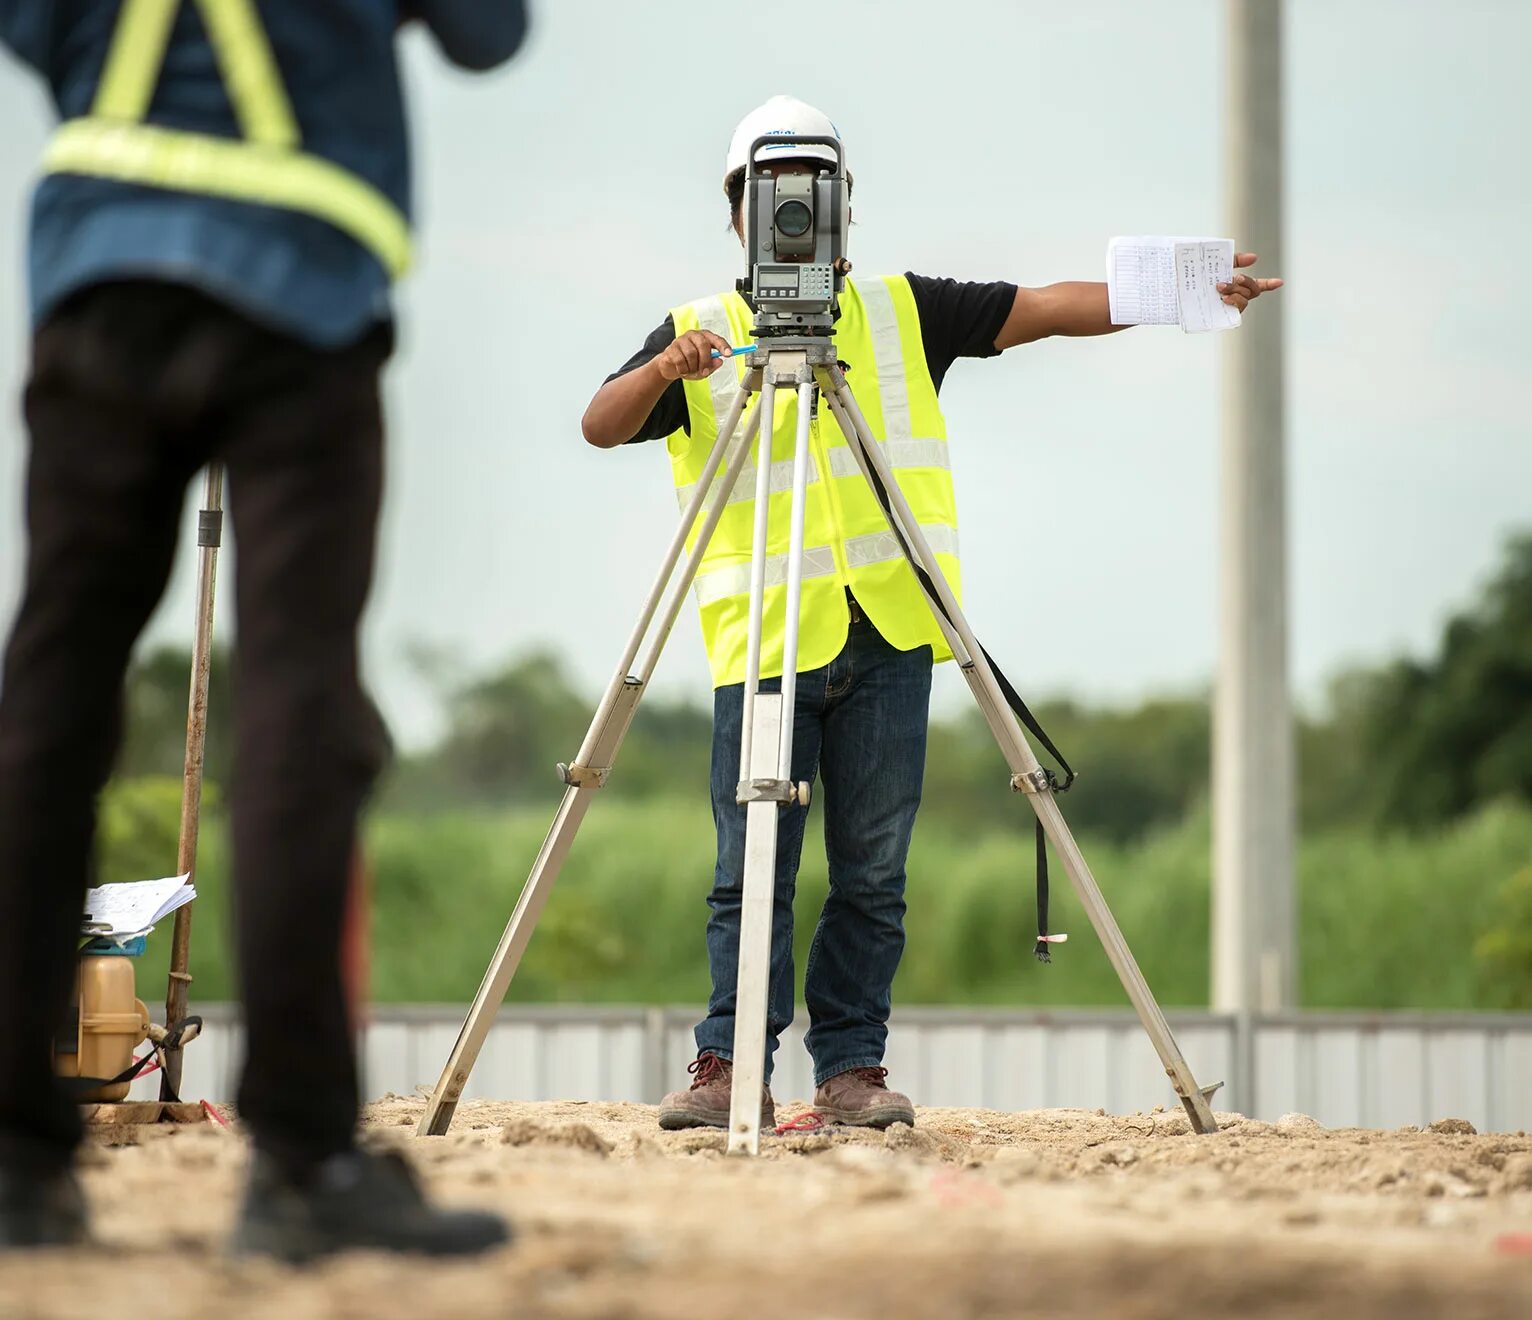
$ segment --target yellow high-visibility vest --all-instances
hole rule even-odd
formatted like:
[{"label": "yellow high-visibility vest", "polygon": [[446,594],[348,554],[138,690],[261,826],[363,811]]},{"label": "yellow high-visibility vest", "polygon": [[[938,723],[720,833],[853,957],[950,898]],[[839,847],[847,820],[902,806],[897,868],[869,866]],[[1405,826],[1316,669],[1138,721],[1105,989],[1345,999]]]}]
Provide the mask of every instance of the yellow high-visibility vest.
[{"label": "yellow high-visibility vest", "polygon": [[404,273],[411,261],[410,224],[397,206],[372,183],[320,156],[302,150],[299,129],[267,37],[252,0],[196,0],[242,135],[236,139],[151,125],[144,121],[160,76],[180,0],[124,0],[90,114],[61,124],[42,157],[45,172],[85,175],[145,186],[255,203],[307,214],[335,226],[373,253],[393,279]]},{"label": "yellow high-visibility vest", "polygon": [[[798,670],[802,672],[826,665],[841,651],[848,633],[847,587],[884,638],[901,651],[929,645],[938,661],[952,655],[906,561],[827,404],[809,430],[813,461],[807,493]],[[945,425],[927,364],[916,305],[907,278],[888,277],[845,283],[833,337],[850,386],[953,590],[961,591],[956,512]],[[715,687],[744,681],[756,474],[753,456],[733,492],[697,574],[695,588]],[[797,404],[793,389],[778,388],[772,437],[771,502],[760,674],[770,678],[782,672],[789,521]],[[684,510],[751,359],[740,356],[702,381],[685,381],[689,430],[678,430],[668,438],[675,485]],[[672,309],[675,333],[705,328],[738,345],[748,341],[753,317],[741,295],[729,292]]]}]

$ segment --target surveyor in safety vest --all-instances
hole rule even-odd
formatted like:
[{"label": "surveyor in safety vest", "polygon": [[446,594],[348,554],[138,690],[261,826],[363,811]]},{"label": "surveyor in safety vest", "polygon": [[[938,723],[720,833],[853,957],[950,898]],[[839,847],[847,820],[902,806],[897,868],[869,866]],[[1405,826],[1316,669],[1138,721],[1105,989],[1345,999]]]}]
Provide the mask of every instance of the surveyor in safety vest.
[{"label": "surveyor in safety vest", "polygon": [[358,681],[357,626],[371,580],[383,458],[378,376],[393,344],[390,285],[410,261],[409,163],[394,36],[405,21],[421,20],[453,63],[487,69],[511,57],[525,34],[520,0],[35,0],[0,0],[0,40],[45,77],[63,122],[49,142],[33,204],[29,251],[34,339],[25,410],[30,434],[27,575],[0,688],[0,1248],[78,1243],[86,1237],[85,1209],[70,1167],[82,1130],[76,1104],[50,1074],[50,1049],[68,1006],[99,793],[115,758],[126,659],[167,583],[188,479],[210,461],[223,464],[238,543],[235,773],[229,796],[246,1059],[237,1105],[256,1146],[235,1246],[297,1260],[352,1246],[456,1255],[494,1247],[508,1236],[497,1215],[432,1209],[401,1162],[356,1148],[357,1066],[341,978],[341,933],[358,813],[387,748],[381,724]]},{"label": "surveyor in safety vest", "polygon": [[[820,780],[830,889],[809,952],[803,983],[818,1111],[830,1121],[874,1127],[915,1120],[911,1100],[887,1088],[883,1066],[891,986],[904,946],[906,860],[922,787],[932,662],[950,658],[944,639],[879,505],[827,409],[812,421],[791,780]],[[960,583],[959,539],[947,431],[938,402],[944,378],[957,358],[982,358],[1053,335],[1084,336],[1113,332],[1105,283],[1072,282],[1034,288],[906,275],[848,278],[840,298],[833,339],[849,383],[939,563],[955,589]],[[718,847],[706,937],[713,986],[707,1016],[698,1024],[691,1086],[664,1098],[659,1117],[663,1128],[728,1125],[746,816],[737,801],[755,491],[753,461],[723,515],[694,582],[716,693],[711,787]],[[683,507],[700,476],[748,360],[729,351],[751,339],[753,315],[743,296],[730,292],[679,304],[595,396],[582,420],[585,439],[601,448],[664,439]],[[786,388],[776,395],[761,674],[781,678],[785,629],[784,584],[797,401]],[[781,812],[777,847],[767,1030],[768,1066],[794,1008],[792,901],[808,808],[789,804]],[[792,98],[778,96],[745,116],[732,136],[723,182],[740,241],[749,144],[766,133],[841,137],[826,115]],[[811,144],[763,146],[756,162],[775,172],[807,172],[830,165]],[[1237,309],[1281,283],[1237,272],[1219,291]],[[762,1126],[775,1121],[769,1086],[762,1095]]]}]

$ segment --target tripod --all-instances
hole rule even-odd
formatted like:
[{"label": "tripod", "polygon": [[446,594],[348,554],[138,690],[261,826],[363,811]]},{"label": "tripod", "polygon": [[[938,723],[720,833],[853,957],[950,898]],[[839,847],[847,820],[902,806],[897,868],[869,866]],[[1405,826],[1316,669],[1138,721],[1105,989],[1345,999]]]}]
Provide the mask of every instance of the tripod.
[{"label": "tripod", "polygon": [[[1195,1132],[1218,1130],[1208,1099],[1217,1086],[1200,1089],[1058,807],[1048,773],[1041,767],[972,631],[837,362],[833,340],[827,334],[760,338],[759,349],[733,400],[617,668],[574,762],[557,767],[567,790],[419,1125],[418,1135],[445,1134],[486,1036],[596,789],[603,785],[764,419],[767,430],[758,447],[738,800],[747,811],[728,1152],[758,1154],[760,1097],[764,1080],[772,909],[779,809],[785,804],[808,805],[808,785],[790,779],[811,423],[817,395],[829,405],[861,474],[873,490],[1011,772],[1011,787],[1027,795],[1173,1084]],[[786,616],[780,694],[759,690],[776,391],[796,389],[797,407],[786,587]],[[687,535],[701,517],[695,544],[686,552]],[[760,397],[740,427],[751,395]]]}]

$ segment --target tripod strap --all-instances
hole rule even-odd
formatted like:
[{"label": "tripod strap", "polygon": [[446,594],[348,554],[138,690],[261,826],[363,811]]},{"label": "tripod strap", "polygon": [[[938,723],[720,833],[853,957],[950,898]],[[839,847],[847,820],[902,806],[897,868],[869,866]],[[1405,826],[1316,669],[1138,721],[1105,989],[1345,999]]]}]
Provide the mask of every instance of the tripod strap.
[{"label": "tripod strap", "polygon": [[[130,1065],[112,1078],[78,1077],[67,1077],[59,1079],[70,1092],[84,1093],[134,1080],[160,1067],[165,1049],[178,1049],[201,1033],[202,1020],[201,1016],[189,1016],[178,1023],[152,1048],[142,1056],[134,1058]],[[164,1079],[171,1103],[180,1103],[180,1097],[175,1087],[169,1086],[168,1077]]]},{"label": "tripod strap", "polygon": [[[1051,769],[1044,768],[1049,790],[1055,793],[1067,792],[1075,781],[1076,773],[985,647],[980,642],[979,649],[1011,711],[1057,763],[1063,773],[1062,779]],[[928,599],[955,630],[955,623],[928,573],[901,531],[888,493],[877,470],[869,466],[868,471],[873,492],[906,559]],[[1039,962],[1051,963],[1050,943],[1048,927],[1049,883],[1046,835],[1040,818],[1035,821],[1037,933],[1034,955]]]},{"label": "tripod strap", "polygon": [[157,1066],[157,1050],[152,1049],[140,1057],[135,1057],[131,1064],[112,1078],[100,1078],[85,1076],[60,1078],[66,1090],[81,1094],[135,1080],[141,1075]]}]

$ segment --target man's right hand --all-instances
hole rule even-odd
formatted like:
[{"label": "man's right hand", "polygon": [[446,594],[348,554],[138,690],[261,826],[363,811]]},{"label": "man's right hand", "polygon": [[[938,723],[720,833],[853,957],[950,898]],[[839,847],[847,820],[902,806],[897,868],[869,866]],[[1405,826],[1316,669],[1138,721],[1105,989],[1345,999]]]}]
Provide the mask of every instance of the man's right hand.
[{"label": "man's right hand", "polygon": [[[709,331],[698,329],[681,334],[654,362],[663,380],[699,380],[708,377],[732,355],[732,348],[726,340]],[[716,358],[711,355],[716,348],[719,354]]]}]

